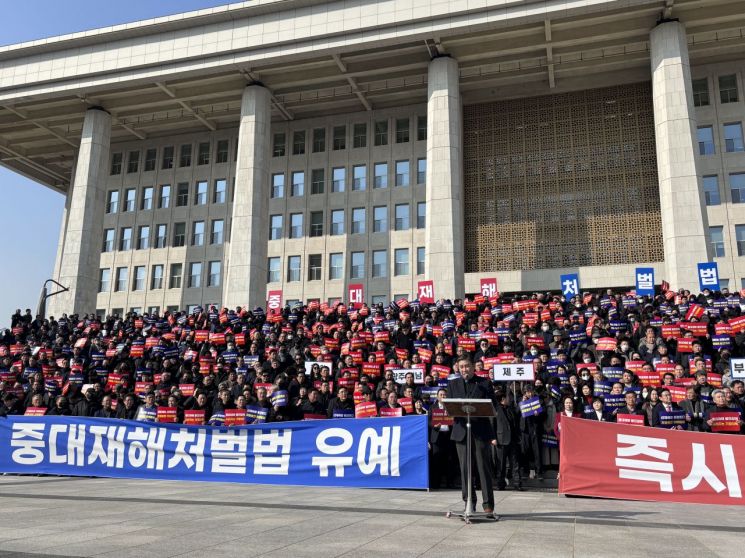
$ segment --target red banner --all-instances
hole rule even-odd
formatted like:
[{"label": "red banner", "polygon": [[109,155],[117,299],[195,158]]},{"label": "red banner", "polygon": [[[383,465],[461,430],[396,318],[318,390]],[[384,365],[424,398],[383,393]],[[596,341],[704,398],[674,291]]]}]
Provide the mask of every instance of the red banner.
[{"label": "red banner", "polygon": [[267,308],[267,315],[272,316],[276,315],[281,314],[282,310],[282,306],[283,290],[272,290],[268,291]]},{"label": "red banner", "polygon": [[417,288],[417,295],[420,302],[426,304],[430,304],[434,303],[434,288],[432,279],[425,281],[419,281]]},{"label": "red banner", "polygon": [[351,306],[355,308],[360,308],[364,301],[364,288],[363,284],[349,284],[348,287],[348,301]]},{"label": "red banner", "polygon": [[661,429],[644,429],[637,426],[570,418],[562,421],[560,476],[559,493],[622,499],[733,505],[745,505],[742,493],[740,472],[745,464],[745,440],[740,436]]},{"label": "red banner", "polygon": [[489,298],[498,294],[497,287],[497,282],[496,278],[480,278],[480,291],[482,295]]}]

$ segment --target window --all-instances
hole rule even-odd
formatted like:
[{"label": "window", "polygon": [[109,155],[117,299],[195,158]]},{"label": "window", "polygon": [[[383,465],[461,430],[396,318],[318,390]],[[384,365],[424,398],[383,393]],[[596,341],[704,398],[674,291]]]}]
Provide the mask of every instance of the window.
[{"label": "window", "polygon": [[745,173],[734,173],[729,175],[729,179],[732,201],[734,203],[745,203]]},{"label": "window", "polygon": [[[745,225],[735,225],[736,240],[738,256],[745,256]],[[745,285],[742,286],[745,288]]]},{"label": "window", "polygon": [[292,172],[292,176],[291,197],[300,197],[304,195],[304,172],[300,171]]},{"label": "window", "polygon": [[333,129],[333,150],[344,150],[346,147],[346,126],[334,126]]},{"label": "window", "polygon": [[122,165],[123,157],[122,153],[112,153],[111,165],[110,174],[113,175],[117,175],[121,174],[122,170]]},{"label": "window", "polygon": [[115,291],[119,292],[127,290],[128,276],[128,268],[124,267],[118,267],[116,273],[116,278]]},{"label": "window", "polygon": [[160,189],[158,207],[160,209],[165,209],[169,207],[170,203],[171,188],[169,184],[160,185]]},{"label": "window", "polygon": [[716,226],[714,227],[709,227],[709,232],[712,252],[714,257],[725,257],[725,252],[723,234],[723,226]]},{"label": "window", "polygon": [[408,159],[403,161],[396,161],[396,171],[395,186],[409,186],[409,163]]},{"label": "window", "polygon": [[202,279],[202,262],[191,262],[189,265],[189,273],[188,288],[200,288]]},{"label": "window", "polygon": [[273,157],[280,157],[285,156],[286,152],[286,137],[284,133],[277,133],[273,135]]},{"label": "window", "polygon": [[139,250],[150,249],[150,244],[149,240],[150,236],[150,226],[144,225],[139,227],[139,231],[137,245],[137,249]]},{"label": "window", "polygon": [[343,235],[345,231],[344,230],[344,209],[331,210],[331,236]]},{"label": "window", "polygon": [[164,267],[162,264],[152,265],[151,275],[151,279],[150,290],[163,289],[163,283]]},{"label": "window", "polygon": [[210,162],[210,156],[211,146],[209,142],[203,142],[198,144],[198,148],[197,165],[208,165]]},{"label": "window", "polygon": [[124,212],[131,212],[135,211],[136,197],[136,189],[126,189],[125,191],[124,208]]},{"label": "window", "polygon": [[351,252],[350,279],[360,279],[364,277],[365,273],[365,263],[364,252]]},{"label": "window", "polygon": [[322,279],[322,254],[311,254],[308,258],[308,281],[318,281]]},{"label": "window", "polygon": [[162,168],[163,170],[172,169],[174,165],[174,146],[168,146],[164,148],[163,153]]},{"label": "window", "polygon": [[111,286],[111,271],[107,266],[107,268],[99,270],[98,275],[98,293],[108,293]]},{"label": "window", "polygon": [[397,204],[395,207],[395,230],[400,231],[409,229],[409,204]]},{"label": "window", "polygon": [[745,147],[743,143],[743,138],[742,127],[740,121],[735,123],[728,123],[724,124],[725,148],[726,152],[740,152],[745,150]]},{"label": "window", "polygon": [[386,295],[373,295],[371,298],[371,303],[374,305],[385,305],[387,299]]},{"label": "window", "polygon": [[131,250],[132,234],[132,227],[125,227],[121,229],[120,233],[119,250],[122,251]]},{"label": "window", "polygon": [[185,239],[186,225],[183,221],[178,223],[174,223],[173,247],[181,247],[185,246]]},{"label": "window", "polygon": [[387,220],[388,218],[388,210],[387,206],[374,206],[373,225],[373,233],[387,232],[388,228]]},{"label": "window", "polygon": [[143,192],[140,208],[142,210],[151,210],[153,205],[153,187],[144,187]]},{"label": "window", "polygon": [[145,266],[136,266],[134,269],[134,273],[132,291],[140,291],[145,289],[146,271]]},{"label": "window", "polygon": [[226,197],[226,184],[227,184],[225,179],[217,179],[214,184],[213,199],[213,203],[218,204],[225,203]]},{"label": "window", "polygon": [[375,129],[374,140],[374,146],[384,146],[388,144],[388,120],[381,121],[375,122],[374,129]]},{"label": "window", "polygon": [[177,192],[176,207],[188,206],[189,190],[189,183],[179,183],[177,186]]},{"label": "window", "polygon": [[115,229],[104,229],[104,238],[102,248],[103,253],[111,252],[114,250],[115,234]]},{"label": "window", "polygon": [[282,238],[283,228],[283,216],[280,214],[276,215],[270,215],[270,229],[269,240],[278,240]]},{"label": "window", "polygon": [[425,272],[425,247],[417,247],[417,269],[416,271],[417,275],[423,275]]},{"label": "window", "polygon": [[353,125],[353,148],[363,148],[367,146],[367,127],[366,123],[358,123]]},{"label": "window", "polygon": [[699,107],[704,106],[708,106],[710,102],[709,100],[708,81],[709,80],[706,78],[692,80],[692,86],[694,106]]},{"label": "window", "polygon": [[329,279],[332,280],[343,279],[343,253],[331,253],[329,256]]},{"label": "window", "polygon": [[721,202],[717,175],[711,176],[703,176],[702,179],[704,193],[706,205],[709,206],[719,205]]},{"label": "window", "polygon": [[213,245],[219,245],[223,244],[224,240],[224,219],[216,219],[212,221],[211,230],[211,234],[210,243]]},{"label": "window", "polygon": [[729,279],[727,278],[719,278],[719,282],[720,290],[730,289],[729,288]]},{"label": "window", "polygon": [[355,191],[362,191],[366,190],[366,165],[357,165],[353,167],[353,184],[352,189]]},{"label": "window", "polygon": [[427,116],[417,116],[417,141],[427,141]]},{"label": "window", "polygon": [[409,275],[409,250],[406,248],[401,248],[399,249],[395,249],[394,254],[394,276]]},{"label": "window", "polygon": [[301,256],[288,256],[287,278],[287,282],[297,282],[301,280]]},{"label": "window", "polygon": [[210,261],[208,269],[208,287],[216,287],[220,286],[221,282],[221,261]]},{"label": "window", "polygon": [[291,213],[290,216],[290,231],[289,238],[294,239],[303,237],[303,213]]},{"label": "window", "polygon": [[345,169],[346,168],[342,167],[332,169],[332,192],[344,192],[345,188]]},{"label": "window", "polygon": [[324,193],[325,184],[324,169],[313,169],[311,172],[311,195],[320,194]]},{"label": "window", "polygon": [[711,126],[704,126],[702,127],[698,127],[697,132],[697,138],[699,149],[699,155],[711,155],[715,153],[715,149],[713,137],[713,130]]},{"label": "window", "polygon": [[401,119],[396,119],[396,143],[409,143],[409,118],[403,118]]},{"label": "window", "polygon": [[179,167],[186,167],[191,166],[192,148],[192,144],[185,144],[180,146],[180,152]]},{"label": "window", "polygon": [[278,282],[280,281],[280,257],[269,257],[268,260],[268,273],[267,280],[269,283]]},{"label": "window", "polygon": [[374,166],[374,189],[388,188],[388,163],[376,163]]},{"label": "window", "polygon": [[180,263],[172,263],[170,269],[169,288],[173,289],[176,288],[181,288],[182,282],[183,265]]},{"label": "window", "polygon": [[119,197],[119,191],[109,191],[108,196],[106,209],[106,213],[109,214],[115,213],[118,211]]},{"label": "window", "polygon": [[313,130],[313,144],[312,151],[315,153],[324,152],[326,148],[325,146],[326,142],[326,128],[317,128]]},{"label": "window", "polygon": [[208,185],[207,181],[198,181],[195,186],[195,205],[207,205]]},{"label": "window", "polygon": [[158,224],[156,230],[156,237],[155,248],[162,248],[166,247],[167,239],[167,224]]},{"label": "window", "polygon": [[284,174],[273,174],[272,177],[272,198],[282,198],[284,195]]},{"label": "window", "polygon": [[387,250],[374,250],[372,256],[373,254],[372,271],[372,277],[376,278],[381,277],[387,277]]},{"label": "window", "polygon": [[137,173],[139,169],[139,165],[140,153],[139,151],[131,151],[128,153],[127,168],[127,174]]},{"label": "window", "polygon": [[426,158],[417,159],[417,184],[426,184],[426,171],[427,163]]},{"label": "window", "polygon": [[204,221],[194,221],[192,228],[192,240],[191,244],[194,246],[203,246],[204,242],[205,225]]},{"label": "window", "polygon": [[152,149],[147,149],[145,153],[144,170],[146,172],[154,171],[156,166],[157,154],[157,149],[151,148]]},{"label": "window", "polygon": [[215,162],[219,164],[228,162],[229,142],[228,140],[220,140],[217,142],[216,155],[216,160]]},{"label": "window", "polygon": [[300,131],[295,131],[293,134],[293,155],[299,155],[305,153],[305,146],[306,134],[304,130]]},{"label": "window", "polygon": [[720,96],[720,100],[722,104],[736,102],[738,101],[738,92],[736,75],[727,75],[718,77]]},{"label": "window", "polygon": [[417,213],[416,228],[421,229],[426,227],[426,202],[417,202]]},{"label": "window", "polygon": [[366,229],[365,225],[366,217],[366,212],[365,208],[354,208],[352,211],[352,223],[351,234],[364,234]]},{"label": "window", "polygon": [[323,211],[314,211],[310,213],[310,224],[309,237],[318,237],[323,236]]}]

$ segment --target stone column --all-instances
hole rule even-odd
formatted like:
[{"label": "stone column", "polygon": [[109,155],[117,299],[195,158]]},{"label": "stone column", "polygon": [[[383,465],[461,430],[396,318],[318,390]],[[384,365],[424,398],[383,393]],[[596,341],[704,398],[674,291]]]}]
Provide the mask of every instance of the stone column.
[{"label": "stone column", "polygon": [[58,318],[64,313],[88,313],[96,310],[99,275],[100,255],[106,190],[105,182],[108,171],[111,130],[111,117],[105,110],[93,107],[86,112],[74,175],[64,214],[60,234],[64,236],[59,245],[56,268],[57,280],[70,290],[50,298],[46,315]]},{"label": "stone column", "polygon": [[664,21],[651,30],[650,46],[657,161],[665,264],[665,277],[660,278],[668,281],[673,289],[685,288],[698,293],[697,263],[711,260],[711,250],[707,240],[708,230],[708,220],[704,197],[700,189],[696,164],[696,126],[688,52],[684,25],[676,21]]},{"label": "stone column", "polygon": [[270,152],[271,102],[269,90],[260,85],[249,85],[244,91],[242,98],[235,186],[224,296],[224,305],[230,308],[246,306],[251,309],[257,306],[265,307],[267,279],[268,211],[270,177]]},{"label": "stone column", "polygon": [[430,62],[428,74],[428,116],[426,190],[427,214],[425,236],[425,278],[434,281],[435,298],[460,298],[464,295],[463,158],[462,106],[459,88],[459,72],[457,60],[447,57],[439,57]]}]

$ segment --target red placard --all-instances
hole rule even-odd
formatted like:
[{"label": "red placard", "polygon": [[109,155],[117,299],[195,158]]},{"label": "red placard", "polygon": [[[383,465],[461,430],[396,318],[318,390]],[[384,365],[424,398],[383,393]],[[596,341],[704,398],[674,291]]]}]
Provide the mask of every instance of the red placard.
[{"label": "red placard", "polygon": [[280,288],[280,290],[274,290],[268,291],[267,298],[267,314],[272,316],[276,315],[281,314],[282,310],[282,304],[283,292]]},{"label": "red placard", "polygon": [[431,423],[433,427],[435,426],[452,425],[454,421],[453,422],[453,417],[450,417],[445,409],[432,409],[431,414]]},{"label": "red placard", "polygon": [[680,338],[677,342],[677,353],[689,353],[693,352],[692,343],[693,345],[694,338]]},{"label": "red placard", "polygon": [[643,370],[639,370],[636,374],[640,381],[643,386],[654,387],[660,385],[660,377],[659,373],[655,371],[647,372]]},{"label": "red placard", "polygon": [[644,426],[644,417],[640,415],[635,415],[620,413],[616,414],[616,420],[618,424],[623,424],[640,426]]},{"label": "red placard", "polygon": [[686,387],[678,386],[668,386],[664,389],[670,390],[671,398],[674,403],[678,403],[686,399]]},{"label": "red placard", "polygon": [[384,407],[380,409],[380,417],[390,417],[403,416],[403,410],[401,407],[395,408]]},{"label": "red placard", "polygon": [[177,407],[169,407],[157,406],[157,422],[166,423],[177,423]]},{"label": "red placard", "polygon": [[711,428],[712,432],[739,432],[742,426],[739,424],[740,416],[739,412],[734,411],[732,412],[713,412],[708,415],[712,421]]},{"label": "red placard", "polygon": [[596,350],[601,351],[615,351],[617,347],[617,342],[615,338],[611,337],[602,337],[597,340],[596,345]]},{"label": "red placard", "polygon": [[303,416],[303,420],[324,420],[328,418],[326,415],[320,414],[308,413],[304,413]]},{"label": "red placard", "polygon": [[497,286],[497,278],[480,278],[480,290],[481,294],[485,297],[490,297],[498,295]]},{"label": "red placard", "polygon": [[419,281],[417,285],[417,295],[420,302],[426,304],[430,304],[434,303],[434,285],[433,280],[427,280],[423,281]]},{"label": "red placard", "polygon": [[407,413],[411,414],[414,412],[413,403],[413,399],[411,398],[402,397],[398,399],[399,404],[402,406]]},{"label": "red placard", "polygon": [[348,300],[350,305],[354,308],[360,308],[364,301],[364,285],[359,283],[348,285]]},{"label": "red placard", "polygon": [[443,365],[432,365],[430,371],[433,376],[437,379],[446,379],[450,375],[451,369],[450,367]]},{"label": "red placard", "polygon": [[355,418],[377,417],[377,406],[375,402],[368,402],[366,403],[360,403],[355,406]]},{"label": "red placard", "polygon": [[195,385],[193,384],[179,384],[179,389],[184,397],[188,397],[193,396],[195,389]]},{"label": "red placard", "polygon": [[742,478],[738,473],[745,465],[745,440],[742,436],[662,429],[641,429],[631,425],[567,418],[562,420],[562,433],[560,443],[560,493],[606,498],[733,505],[745,505],[741,488]]},{"label": "red placard", "polygon": [[184,424],[189,425],[203,425],[205,421],[205,410],[185,410],[184,413]]},{"label": "red placard", "polygon": [[242,425],[246,424],[246,409],[225,409],[225,426],[235,426]]},{"label": "red placard", "polygon": [[26,412],[25,410],[24,416],[43,416],[47,413],[47,408],[45,407],[27,407]]}]

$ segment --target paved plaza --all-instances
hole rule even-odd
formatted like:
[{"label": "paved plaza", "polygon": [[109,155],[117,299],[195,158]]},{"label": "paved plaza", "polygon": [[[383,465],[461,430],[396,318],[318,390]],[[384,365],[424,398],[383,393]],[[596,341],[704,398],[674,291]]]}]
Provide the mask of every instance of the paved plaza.
[{"label": "paved plaza", "polygon": [[433,556],[566,557],[625,556],[732,556],[741,542],[742,508],[650,503],[563,497],[548,489],[519,492],[508,491],[495,493],[501,522],[466,525],[457,519],[445,519],[444,510],[459,503],[459,491],[431,492],[317,488],[83,478],[2,476],[0,482],[0,557],[36,558],[66,556],[138,557],[198,557],[285,556],[300,557]]}]

